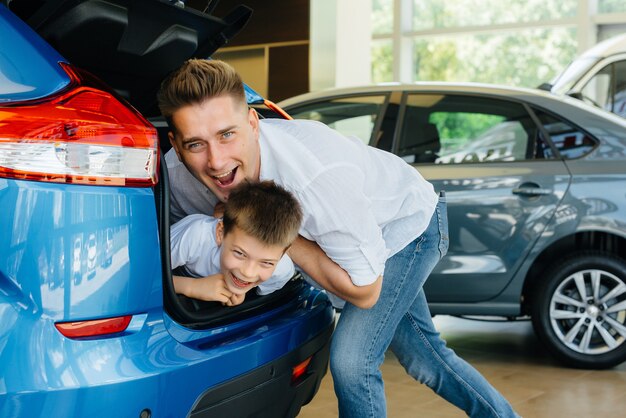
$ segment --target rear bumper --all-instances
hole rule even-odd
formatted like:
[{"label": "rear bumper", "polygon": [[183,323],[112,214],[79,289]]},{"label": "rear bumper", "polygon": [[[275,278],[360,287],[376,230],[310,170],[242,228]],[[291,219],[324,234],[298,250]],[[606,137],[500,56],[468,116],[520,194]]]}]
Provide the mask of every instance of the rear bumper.
[{"label": "rear bumper", "polygon": [[[251,328],[232,333],[224,340],[216,328],[217,335],[190,342],[179,342],[168,332],[162,311],[137,316],[137,324],[123,334],[100,339],[71,340],[64,337],[55,329],[53,323],[36,315],[26,315],[3,305],[3,298],[0,292],[0,312],[3,322],[0,328],[0,377],[0,416],[63,418],[71,416],[115,417],[139,417],[144,410],[154,417],[168,417],[201,416],[248,416],[245,411],[261,411],[269,407],[271,417],[294,416],[303,404],[309,401],[317,389],[328,363],[328,347],[334,325],[334,313],[328,300],[282,313]],[[313,355],[308,372],[291,385],[291,368]],[[231,405],[228,413],[221,415],[222,405]]]},{"label": "rear bumper", "polygon": [[[191,412],[191,418],[228,417],[236,418],[241,417],[269,418],[294,417],[299,413],[301,407],[310,402],[317,391],[328,366],[331,336],[334,328],[334,324],[330,324],[323,332],[294,351],[251,372],[211,389],[202,395]],[[292,369],[310,357],[311,360],[304,374],[295,380],[292,379]]]}]

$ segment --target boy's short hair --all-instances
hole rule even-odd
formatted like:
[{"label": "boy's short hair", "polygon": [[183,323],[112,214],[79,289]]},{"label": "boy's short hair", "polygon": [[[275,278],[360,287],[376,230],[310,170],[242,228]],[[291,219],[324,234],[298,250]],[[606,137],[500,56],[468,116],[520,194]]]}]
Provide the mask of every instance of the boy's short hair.
[{"label": "boy's short hair", "polygon": [[228,95],[245,106],[246,102],[244,85],[240,76],[233,67],[223,61],[203,59],[190,59],[164,79],[157,94],[158,106],[171,128],[171,118],[174,112],[185,106],[201,103],[208,99]]},{"label": "boy's short hair", "polygon": [[303,216],[300,204],[291,193],[282,187],[277,185],[272,181],[264,181],[260,182],[245,182],[231,192],[225,205],[223,221],[225,235],[236,226],[249,235],[267,245],[277,245],[286,248],[290,246],[297,236]]}]

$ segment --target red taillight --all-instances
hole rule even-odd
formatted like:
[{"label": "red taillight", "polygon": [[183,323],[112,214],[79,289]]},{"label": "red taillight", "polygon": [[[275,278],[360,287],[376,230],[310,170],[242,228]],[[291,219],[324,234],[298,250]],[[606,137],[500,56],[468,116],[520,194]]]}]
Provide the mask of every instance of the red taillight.
[{"label": "red taillight", "polygon": [[293,383],[297,382],[302,375],[306,372],[308,366],[311,361],[312,357],[309,357],[304,361],[299,364],[292,369],[292,375],[291,382]]},{"label": "red taillight", "polygon": [[74,322],[61,322],[55,324],[56,328],[66,337],[70,338],[93,337],[117,333],[126,330],[131,320],[132,316],[124,316],[120,317]]},{"label": "red taillight", "polygon": [[0,177],[66,183],[149,187],[157,183],[158,155],[158,138],[155,128],[133,108],[119,100],[111,93],[86,84],[78,71],[66,65],[62,65],[72,79],[71,87],[62,94],[48,100],[25,104],[0,107]]}]

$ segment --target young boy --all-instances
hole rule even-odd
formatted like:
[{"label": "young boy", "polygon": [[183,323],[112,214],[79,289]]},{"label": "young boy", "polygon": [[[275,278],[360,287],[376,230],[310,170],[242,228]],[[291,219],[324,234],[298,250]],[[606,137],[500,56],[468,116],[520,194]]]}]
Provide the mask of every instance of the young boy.
[{"label": "young boy", "polygon": [[172,268],[183,266],[192,277],[174,276],[174,286],[177,293],[201,300],[220,302],[228,306],[234,306],[243,302],[246,292],[255,287],[260,295],[267,294],[281,288],[294,274],[294,265],[285,253],[298,234],[302,218],[301,206],[288,191],[270,181],[257,183],[244,183],[231,194],[224,207],[223,219],[201,214],[188,215],[171,227],[171,250]]}]

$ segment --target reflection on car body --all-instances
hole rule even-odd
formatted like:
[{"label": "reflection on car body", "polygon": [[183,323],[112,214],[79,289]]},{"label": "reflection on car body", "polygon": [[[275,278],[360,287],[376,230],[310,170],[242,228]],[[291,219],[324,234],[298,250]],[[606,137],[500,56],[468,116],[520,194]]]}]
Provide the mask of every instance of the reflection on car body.
[{"label": "reflection on car body", "polygon": [[96,235],[93,233],[91,233],[88,238],[87,243],[87,273],[89,279],[95,277],[96,262],[97,252]]},{"label": "reflection on car body", "polygon": [[82,277],[82,242],[81,238],[76,238],[74,242],[73,250],[72,267],[72,273],[74,280],[74,284],[80,284]]}]

